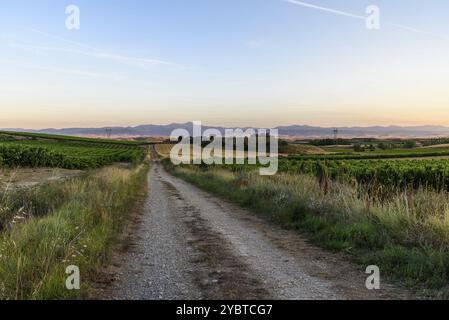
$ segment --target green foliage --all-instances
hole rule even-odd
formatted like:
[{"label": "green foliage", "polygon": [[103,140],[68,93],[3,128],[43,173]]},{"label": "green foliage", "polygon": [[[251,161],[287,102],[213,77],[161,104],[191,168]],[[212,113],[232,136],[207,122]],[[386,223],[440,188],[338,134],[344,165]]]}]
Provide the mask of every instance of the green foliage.
[{"label": "green foliage", "polygon": [[393,145],[389,143],[385,142],[381,142],[378,144],[378,148],[382,150],[386,150],[394,148],[393,147]]},{"label": "green foliage", "polygon": [[416,148],[417,144],[416,141],[412,140],[407,140],[409,141],[404,142],[404,148],[407,149],[411,149]]},{"label": "green foliage", "polygon": [[392,160],[330,160],[326,161],[300,160],[284,160],[280,160],[280,166],[279,170],[283,172],[312,174],[320,179],[324,167],[330,179],[346,182],[355,181],[364,186],[388,188],[386,190],[393,190],[397,188],[402,190],[407,188],[416,189],[423,187],[449,191],[449,160],[404,160],[400,161]]},{"label": "green foliage", "polygon": [[364,146],[360,145],[362,144],[357,143],[355,144],[354,145],[354,151],[357,152],[364,152],[365,150]]},{"label": "green foliage", "polygon": [[399,150],[393,150],[389,149],[380,151],[376,151],[376,153],[364,154],[353,153],[349,152],[336,154],[322,155],[311,155],[289,156],[288,159],[297,160],[377,160],[394,159],[417,158],[423,158],[444,157],[449,156],[449,150],[446,148],[441,150],[429,149],[415,149],[407,151],[403,149]]},{"label": "green foliage", "polygon": [[119,145],[130,146],[135,146],[151,144],[146,142],[138,141],[116,140],[106,139],[90,138],[71,136],[57,135],[37,133],[20,132],[0,131],[0,140],[16,140],[16,138],[22,138],[36,140],[38,139],[43,140],[59,141],[66,142],[81,142],[101,144]]},{"label": "green foliage", "polygon": [[[279,174],[273,177],[263,177],[258,175],[254,167],[247,166],[239,169],[229,166],[219,168],[215,166],[200,170],[194,166],[183,166],[180,171],[167,160],[164,164],[168,170],[205,190],[218,194],[252,210],[256,213],[287,228],[297,229],[307,233],[310,239],[328,249],[348,253],[364,267],[371,264],[377,265],[381,268],[383,276],[434,297],[447,297],[449,293],[447,287],[447,280],[449,276],[449,227],[447,212],[448,195],[444,192],[439,193],[428,189],[411,190],[407,192],[395,191],[388,199],[373,198],[366,192],[353,185],[331,182],[324,185],[323,180],[332,168],[326,167],[324,162],[301,162],[301,171],[315,170],[321,176],[321,180],[314,177],[293,172]],[[224,173],[223,168],[233,169],[231,177]]]},{"label": "green foliage", "polygon": [[421,141],[424,146],[432,146],[445,144],[449,144],[449,138],[446,138],[440,137],[438,138],[434,138],[430,139],[422,140]]},{"label": "green foliage", "polygon": [[350,146],[352,143],[353,142],[349,139],[342,139],[340,138],[336,140],[335,139],[331,139],[327,138],[329,139],[312,140],[308,142],[311,145],[318,146],[322,146],[341,145],[346,145]]},{"label": "green foliage", "polygon": [[[147,165],[140,165],[132,169],[124,169],[109,167],[93,171],[87,176],[44,186],[35,191],[35,198],[32,191],[25,191],[26,195],[16,192],[6,196],[0,193],[0,215],[2,219],[2,232],[0,236],[0,300],[9,299],[73,299],[84,297],[89,290],[89,286],[114,249],[120,235],[128,224],[137,201],[145,189]],[[80,268],[82,279],[81,291],[65,289],[65,268],[70,265],[75,265]],[[25,209],[17,209],[24,201],[26,205]],[[2,212],[10,215],[2,217]]]},{"label": "green foliage", "polygon": [[117,162],[136,162],[144,157],[144,152],[143,147],[131,145],[122,145],[103,143],[104,144],[86,142],[64,141],[38,140],[17,140],[13,141],[0,141],[0,165],[12,167],[57,167],[69,169],[79,169],[96,168]]}]

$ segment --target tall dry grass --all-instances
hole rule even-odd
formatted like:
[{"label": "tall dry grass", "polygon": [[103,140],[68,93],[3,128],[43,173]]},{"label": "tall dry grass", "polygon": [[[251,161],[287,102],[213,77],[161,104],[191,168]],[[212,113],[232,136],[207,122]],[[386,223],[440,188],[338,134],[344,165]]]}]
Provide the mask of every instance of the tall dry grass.
[{"label": "tall dry grass", "polygon": [[383,275],[408,287],[439,297],[448,297],[449,259],[449,194],[423,189],[413,191],[401,190],[377,200],[357,186],[331,182],[324,191],[317,178],[311,176],[295,174],[280,174],[271,177],[261,176],[255,171],[232,172],[214,167],[208,169],[189,166],[174,168],[167,161],[165,166],[175,174],[202,188],[228,198],[281,225],[307,233],[312,240],[328,249],[350,253],[352,258],[364,266],[374,264],[380,267]]},{"label": "tall dry grass", "polygon": [[[9,202],[3,204],[4,212],[9,213],[3,218],[3,229],[0,235],[0,299],[68,299],[79,298],[88,291],[90,281],[108,258],[116,242],[117,237],[127,224],[137,200],[145,189],[147,167],[142,165],[131,169],[113,167],[105,168],[90,174],[86,177],[78,178],[45,186],[35,191],[26,191],[23,199],[27,202],[26,208],[22,207],[12,214],[19,205],[13,205],[15,200],[21,202],[19,194],[10,198]],[[81,269],[82,291],[68,291],[65,286],[65,268],[70,265],[76,265]]]}]

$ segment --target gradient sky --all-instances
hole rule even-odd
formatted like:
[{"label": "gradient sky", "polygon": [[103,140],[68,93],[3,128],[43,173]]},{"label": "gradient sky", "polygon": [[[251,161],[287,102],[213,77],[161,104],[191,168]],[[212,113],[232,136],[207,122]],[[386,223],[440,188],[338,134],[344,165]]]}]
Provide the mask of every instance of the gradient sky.
[{"label": "gradient sky", "polygon": [[[251,125],[265,127],[292,124],[304,124],[330,126],[389,124],[413,125],[418,124],[449,124],[449,1],[442,0],[306,0],[307,3],[365,16],[365,8],[372,3],[381,8],[381,31],[367,31],[364,20],[280,0],[37,0],[3,0],[0,9],[0,128],[24,127],[29,128],[128,125],[180,122],[199,120],[209,124],[236,126]],[[71,32],[65,28],[65,7],[74,3],[81,8],[81,30]]]}]

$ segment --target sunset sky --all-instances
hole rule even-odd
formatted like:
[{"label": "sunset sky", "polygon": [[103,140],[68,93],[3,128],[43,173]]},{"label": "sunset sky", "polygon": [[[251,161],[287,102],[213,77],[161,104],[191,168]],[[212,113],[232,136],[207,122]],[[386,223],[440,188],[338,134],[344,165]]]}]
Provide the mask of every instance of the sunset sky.
[{"label": "sunset sky", "polygon": [[[0,11],[0,128],[31,128],[160,124],[198,120],[211,125],[241,126],[246,125],[266,127],[293,124],[303,124],[327,126],[404,125],[431,124],[449,125],[449,2],[445,0],[312,0],[301,1],[271,0],[38,0],[3,0]],[[368,30],[360,16],[366,16],[366,6],[376,4],[381,10],[381,30]],[[76,4],[81,10],[81,30],[67,30],[65,8],[70,4]]]}]

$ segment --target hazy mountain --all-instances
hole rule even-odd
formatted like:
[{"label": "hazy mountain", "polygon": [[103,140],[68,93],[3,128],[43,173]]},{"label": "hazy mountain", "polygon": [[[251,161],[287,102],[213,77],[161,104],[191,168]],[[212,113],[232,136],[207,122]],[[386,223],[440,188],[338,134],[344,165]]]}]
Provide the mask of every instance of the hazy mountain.
[{"label": "hazy mountain", "polygon": [[[169,136],[174,129],[185,129],[192,133],[192,123],[188,123],[178,124],[174,123],[166,125],[142,125],[134,127],[114,127],[92,128],[78,128],[50,129],[37,130],[15,129],[6,129],[6,130],[68,135],[91,136],[107,136],[109,133],[111,136],[134,137]],[[449,127],[439,126],[410,126],[406,127],[398,126],[374,126],[370,127],[342,127],[338,128],[338,133],[339,137],[422,137],[449,136]],[[277,128],[281,136],[286,136],[302,138],[321,137],[332,137],[334,128],[319,127],[304,125],[292,125],[290,126],[281,126]],[[215,127],[224,133],[225,127]],[[203,130],[213,127],[203,126]]]},{"label": "hazy mountain", "polygon": [[[337,128],[339,137],[422,137],[445,136],[449,136],[449,127],[439,126],[411,126],[407,127],[395,126],[374,126],[370,127],[343,127]],[[334,128],[329,128],[292,125],[294,126],[286,126],[278,128],[281,136],[282,135],[304,137],[312,137],[333,136],[333,132]]]}]

